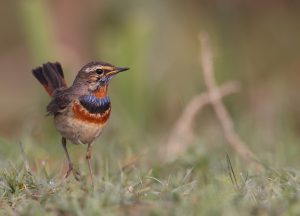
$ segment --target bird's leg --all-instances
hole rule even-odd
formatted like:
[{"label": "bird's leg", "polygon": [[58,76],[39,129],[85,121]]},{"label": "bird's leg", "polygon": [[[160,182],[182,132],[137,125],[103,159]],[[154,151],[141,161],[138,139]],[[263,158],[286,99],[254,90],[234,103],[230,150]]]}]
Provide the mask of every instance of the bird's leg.
[{"label": "bird's leg", "polygon": [[80,176],[79,172],[75,171],[73,167],[73,164],[71,160],[67,149],[67,145],[66,138],[62,137],[62,145],[64,149],[68,162],[68,169],[66,174],[65,177],[66,178],[71,174],[69,173],[73,172],[73,174],[76,180],[79,181],[79,176]]},{"label": "bird's leg", "polygon": [[90,142],[87,147],[86,154],[86,159],[88,164],[90,175],[90,176],[92,183],[93,187],[94,187],[93,172],[92,173],[91,160],[91,156],[92,146]]}]

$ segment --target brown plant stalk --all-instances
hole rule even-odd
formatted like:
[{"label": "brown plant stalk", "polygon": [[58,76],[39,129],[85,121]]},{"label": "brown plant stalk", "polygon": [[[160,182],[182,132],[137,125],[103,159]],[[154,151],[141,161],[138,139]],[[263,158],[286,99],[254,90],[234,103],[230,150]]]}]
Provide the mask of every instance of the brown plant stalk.
[{"label": "brown plant stalk", "polygon": [[221,93],[218,87],[214,77],[213,65],[211,47],[210,49],[208,34],[204,33],[199,36],[201,48],[201,53],[200,62],[202,66],[204,81],[207,87],[211,103],[219,121],[223,129],[225,137],[228,143],[237,154],[245,161],[249,164],[254,166],[257,171],[261,171],[265,168],[258,161],[253,153],[235,131],[233,122],[221,99],[220,95]]},{"label": "brown plant stalk", "polygon": [[[194,140],[193,125],[196,115],[200,113],[203,107],[212,103],[211,99],[207,93],[203,93],[196,96],[188,103],[180,116],[174,125],[169,137],[167,144],[162,151],[162,153],[167,161],[171,161],[177,158],[180,154],[184,152],[193,141]],[[221,98],[237,92],[239,88],[239,84],[236,82],[228,82],[220,87],[220,92],[219,96],[221,100]]]}]

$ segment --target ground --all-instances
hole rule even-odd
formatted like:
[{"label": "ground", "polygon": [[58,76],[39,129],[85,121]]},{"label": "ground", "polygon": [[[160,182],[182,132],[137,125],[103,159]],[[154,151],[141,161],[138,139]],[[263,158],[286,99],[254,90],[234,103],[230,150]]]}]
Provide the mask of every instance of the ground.
[{"label": "ground", "polygon": [[[296,215],[300,213],[299,197],[300,173],[294,170],[272,168],[270,165],[266,165],[266,170],[261,173],[257,173],[242,163],[234,153],[227,154],[222,150],[207,154],[200,142],[199,145],[192,147],[177,160],[172,162],[165,162],[161,159],[156,158],[154,163],[152,155],[156,157],[150,150],[139,154],[128,154],[123,161],[116,158],[121,157],[114,148],[119,146],[114,146],[102,149],[102,153],[97,152],[100,147],[94,152],[93,165],[95,173],[95,188],[92,187],[83,154],[75,164],[82,176],[78,183],[71,175],[68,179],[63,179],[66,168],[62,149],[58,156],[52,155],[55,161],[36,161],[40,156],[36,155],[37,151],[34,144],[23,153],[20,149],[18,159],[14,160],[10,159],[4,164],[0,175],[1,215]],[[70,150],[76,156],[82,154],[84,149],[73,145]],[[44,154],[40,149],[40,155]],[[32,146],[35,151],[31,151]]]}]

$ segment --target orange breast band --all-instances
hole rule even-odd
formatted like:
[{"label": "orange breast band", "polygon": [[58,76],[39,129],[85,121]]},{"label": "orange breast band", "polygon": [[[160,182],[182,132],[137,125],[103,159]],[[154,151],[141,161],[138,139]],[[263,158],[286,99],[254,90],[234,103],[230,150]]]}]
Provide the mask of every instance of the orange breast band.
[{"label": "orange breast band", "polygon": [[109,118],[111,109],[110,108],[105,112],[102,114],[94,114],[90,113],[80,104],[76,102],[75,102],[73,106],[74,117],[79,120],[91,123],[99,124],[104,125],[107,121]]}]

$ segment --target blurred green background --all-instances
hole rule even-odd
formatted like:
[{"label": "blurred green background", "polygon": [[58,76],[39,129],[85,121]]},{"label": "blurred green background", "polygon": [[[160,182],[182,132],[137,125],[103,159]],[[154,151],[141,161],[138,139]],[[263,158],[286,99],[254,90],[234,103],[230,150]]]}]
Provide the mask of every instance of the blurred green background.
[{"label": "blurred green background", "polygon": [[[83,64],[93,60],[104,60],[119,66],[129,66],[131,70],[115,78],[111,83],[109,91],[113,108],[111,120],[104,134],[97,142],[95,155],[102,151],[120,161],[128,155],[141,154],[151,154],[151,149],[156,149],[165,144],[171,129],[183,109],[192,97],[205,91],[199,60],[199,46],[198,35],[200,31],[208,31],[215,56],[215,71],[217,80],[220,84],[230,80],[238,80],[243,87],[239,93],[228,97],[224,100],[235,122],[237,131],[262,161],[280,166],[295,167],[299,166],[300,106],[299,88],[300,78],[300,2],[291,0],[260,1],[256,0],[185,0],[157,0],[147,1],[133,0],[119,1],[115,0],[87,1],[50,0],[46,1],[32,0],[14,1],[2,0],[0,10],[0,104],[0,154],[3,161],[14,158],[19,151],[18,143],[22,142],[26,151],[33,156],[34,161],[58,159],[58,164],[65,161],[60,144],[60,139],[54,128],[51,118],[45,117],[45,108],[49,100],[48,96],[31,74],[31,69],[47,61],[58,61],[62,63],[69,85]],[[218,151],[222,153],[229,151],[221,129],[211,108],[205,110],[195,120],[195,129],[198,139],[197,144],[204,147],[208,157]],[[74,152],[84,160],[82,150],[71,147]]]}]

